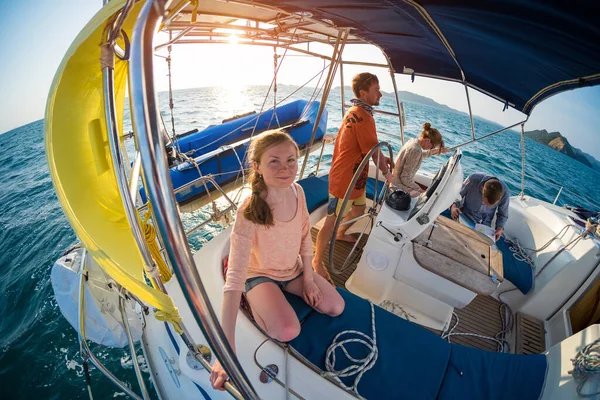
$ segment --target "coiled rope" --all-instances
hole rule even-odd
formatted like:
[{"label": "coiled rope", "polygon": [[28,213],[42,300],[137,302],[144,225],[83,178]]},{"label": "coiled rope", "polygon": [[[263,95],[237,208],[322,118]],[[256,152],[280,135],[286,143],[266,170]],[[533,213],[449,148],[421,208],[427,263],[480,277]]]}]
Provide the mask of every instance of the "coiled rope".
[{"label": "coiled rope", "polygon": [[579,396],[584,398],[593,397],[600,395],[600,391],[593,393],[583,393],[582,390],[585,383],[589,377],[600,374],[600,339],[598,339],[581,349],[572,360],[574,368],[570,371],[568,373],[573,375],[574,380],[578,382],[577,393]]},{"label": "coiled rope", "polygon": [[[372,338],[362,332],[354,330],[346,330],[339,333],[335,336],[332,343],[327,350],[326,357],[326,367],[327,371],[323,375],[334,378],[341,386],[354,392],[359,398],[363,399],[358,390],[358,385],[363,375],[375,365],[378,357],[378,350],[376,341],[375,312],[373,304],[369,303],[371,308]],[[345,345],[349,343],[361,343],[369,349],[369,354],[363,358],[356,358],[350,355]],[[339,347],[349,360],[355,363],[339,371],[335,370],[336,357],[335,352]],[[340,378],[353,376],[357,375],[352,386],[348,386],[343,383]],[[340,340],[342,335],[359,335],[365,339],[357,338],[351,338]]]},{"label": "coiled rope", "polygon": [[172,273],[166,264],[160,253],[160,250],[156,240],[156,231],[153,225],[149,223],[152,208],[149,202],[148,207],[143,219],[141,219],[141,227],[152,258],[158,267],[158,268],[162,282],[167,282],[172,278]]}]

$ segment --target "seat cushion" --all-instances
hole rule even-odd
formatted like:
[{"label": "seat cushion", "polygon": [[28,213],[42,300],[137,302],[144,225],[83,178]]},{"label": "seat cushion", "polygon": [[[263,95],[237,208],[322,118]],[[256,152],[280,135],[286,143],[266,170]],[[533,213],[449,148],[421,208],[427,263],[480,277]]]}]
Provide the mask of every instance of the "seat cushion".
[{"label": "seat cushion", "polygon": [[[463,400],[478,399],[506,400],[519,399],[538,399],[545,381],[547,362],[545,355],[517,355],[491,352],[449,343],[426,329],[375,306],[376,333],[379,356],[373,367],[364,374],[358,386],[359,394],[368,399],[459,399]],[[309,313],[302,326],[300,335],[290,342],[291,346],[321,370],[326,371],[325,360],[327,350],[336,335],[344,330],[356,330],[372,337],[370,302],[342,289],[337,289],[345,300],[346,308],[340,316],[332,318],[314,311]],[[350,342],[346,347],[352,357],[365,358],[369,352],[365,346]],[[350,365],[349,359],[338,348],[335,367],[338,371]],[[341,379],[348,386],[352,386],[355,377]],[[307,305],[294,302],[293,307],[304,307]],[[303,315],[305,310],[298,308],[297,315]],[[341,340],[357,336],[342,335]]]},{"label": "seat cushion", "polygon": [[508,280],[516,286],[523,294],[527,294],[532,289],[534,282],[534,270],[528,263],[516,259],[513,252],[510,249],[508,244],[502,236],[496,243],[503,256],[504,278]]},{"label": "seat cushion", "polygon": [[[375,179],[370,177],[369,177],[367,181],[366,190],[366,195],[368,199],[374,200],[375,198]],[[377,195],[378,197],[381,193],[384,187],[384,182],[380,181],[379,181],[377,185]]]},{"label": "seat cushion", "polygon": [[328,188],[328,175],[320,177],[311,176],[298,181],[296,182],[303,188],[305,195],[309,213],[311,213],[324,204],[328,202],[329,195]]},{"label": "seat cushion", "polygon": [[[328,202],[329,195],[328,186],[328,174],[320,177],[311,176],[298,181],[297,182],[304,190],[309,213],[311,213],[324,204]],[[368,178],[366,188],[366,197],[373,200],[375,192],[375,178]],[[377,190],[378,195],[380,194],[384,186],[383,182],[379,182]]]},{"label": "seat cushion", "polygon": [[[375,305],[376,332],[379,355],[374,367],[364,374],[358,386],[360,395],[369,399],[435,399],[439,391],[450,356],[450,344],[422,327],[402,319]],[[333,318],[313,311],[304,322],[299,336],[290,342],[291,346],[319,368],[325,371],[325,358],[327,349],[339,332],[350,329],[362,332],[372,338],[370,305],[367,301],[342,289],[338,289],[346,304],[345,310],[340,316]],[[350,342],[346,347],[352,356],[362,358],[369,354],[366,346]],[[336,369],[340,370],[351,364],[339,348],[336,352]],[[352,385],[354,377],[341,379],[348,386]]]},{"label": "seat cushion", "polygon": [[477,400],[481,399],[496,400],[510,400],[514,399],[525,400],[538,400],[545,381],[547,362],[545,355],[519,355],[491,352],[463,346],[452,344],[450,360],[438,399],[446,399]]}]

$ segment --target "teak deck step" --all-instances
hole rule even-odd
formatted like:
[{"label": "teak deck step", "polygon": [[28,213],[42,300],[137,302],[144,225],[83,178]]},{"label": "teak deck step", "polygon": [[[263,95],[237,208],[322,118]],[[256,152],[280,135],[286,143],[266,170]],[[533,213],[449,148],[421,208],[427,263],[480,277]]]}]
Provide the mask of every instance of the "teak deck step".
[{"label": "teak deck step", "polygon": [[[353,258],[347,267],[339,274],[334,273],[332,269],[329,265],[329,245],[326,249],[323,259],[326,267],[335,285],[345,289],[345,283],[355,270],[362,254],[362,249],[366,243],[368,236],[365,234],[358,245],[353,256]],[[335,247],[334,262],[337,268],[340,268],[351,250],[354,244],[349,242],[337,241]],[[318,232],[318,228],[312,227],[311,232],[313,243],[315,245]]]}]

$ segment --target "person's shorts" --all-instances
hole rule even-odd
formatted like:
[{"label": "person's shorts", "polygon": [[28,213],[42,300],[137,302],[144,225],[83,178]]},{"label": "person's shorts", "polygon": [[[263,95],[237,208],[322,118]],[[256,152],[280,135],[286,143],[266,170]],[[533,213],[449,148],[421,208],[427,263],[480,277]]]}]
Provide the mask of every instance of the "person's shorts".
[{"label": "person's shorts", "polygon": [[260,276],[247,279],[245,283],[245,288],[244,293],[246,293],[255,287],[261,284],[266,282],[270,282],[274,283],[282,290],[290,283],[303,275],[302,271],[298,276],[292,279],[285,281],[280,281],[269,278],[265,276]]},{"label": "person's shorts", "polygon": [[344,199],[337,198],[329,193],[329,200],[327,208],[327,214],[337,216],[341,214],[342,217],[345,217],[350,210],[352,206],[366,206],[366,191],[362,191],[364,192],[357,198],[353,200],[348,201],[344,210],[340,210]]}]

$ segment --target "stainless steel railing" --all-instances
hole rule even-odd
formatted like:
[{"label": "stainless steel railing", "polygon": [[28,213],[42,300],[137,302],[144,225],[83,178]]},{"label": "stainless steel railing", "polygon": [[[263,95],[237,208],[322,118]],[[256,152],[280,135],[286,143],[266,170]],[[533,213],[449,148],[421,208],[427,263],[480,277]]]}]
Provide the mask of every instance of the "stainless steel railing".
[{"label": "stainless steel railing", "polygon": [[185,297],[197,322],[211,346],[243,398],[258,399],[256,392],[238,361],[220,325],[197,269],[180,219],[172,189],[163,141],[159,128],[159,112],[153,78],[153,37],[170,3],[161,0],[147,2],[143,5],[134,28],[132,37],[129,76],[130,97],[132,105],[131,112],[142,161],[143,177],[148,197],[153,209],[155,226],[164,243],[167,256],[181,285]]}]

